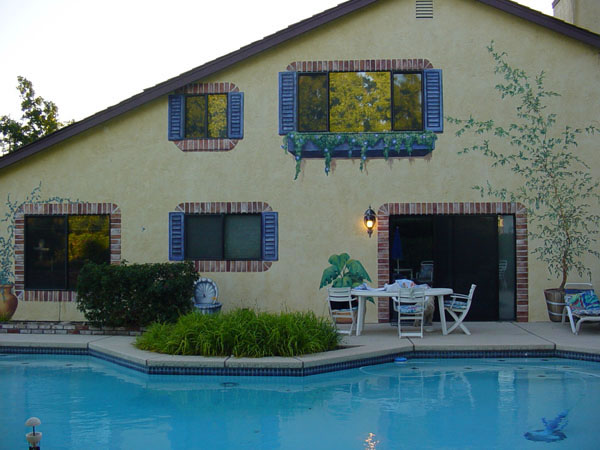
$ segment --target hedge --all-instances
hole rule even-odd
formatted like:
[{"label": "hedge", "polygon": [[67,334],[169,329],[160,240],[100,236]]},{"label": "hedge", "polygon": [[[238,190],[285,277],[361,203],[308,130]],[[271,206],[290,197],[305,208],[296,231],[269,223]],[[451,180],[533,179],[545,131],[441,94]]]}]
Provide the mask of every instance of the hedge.
[{"label": "hedge", "polygon": [[77,285],[77,307],[91,324],[97,326],[128,327],[142,327],[154,322],[174,322],[180,316],[193,310],[193,296],[194,282],[199,278],[192,263],[178,263],[128,264],[115,265],[87,263],[80,272]]}]

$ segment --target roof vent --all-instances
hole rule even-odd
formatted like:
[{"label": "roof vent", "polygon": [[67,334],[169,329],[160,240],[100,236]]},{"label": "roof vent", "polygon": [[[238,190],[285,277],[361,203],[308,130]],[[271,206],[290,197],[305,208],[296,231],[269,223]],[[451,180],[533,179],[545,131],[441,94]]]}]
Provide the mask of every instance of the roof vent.
[{"label": "roof vent", "polygon": [[433,0],[416,0],[416,19],[433,19]]}]

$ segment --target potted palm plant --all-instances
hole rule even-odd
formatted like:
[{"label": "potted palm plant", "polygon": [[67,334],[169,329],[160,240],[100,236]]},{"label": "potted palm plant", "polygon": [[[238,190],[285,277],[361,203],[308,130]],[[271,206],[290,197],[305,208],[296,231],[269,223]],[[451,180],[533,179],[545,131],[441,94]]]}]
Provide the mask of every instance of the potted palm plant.
[{"label": "potted palm plant", "polygon": [[595,244],[599,230],[600,216],[596,212],[600,206],[599,181],[591,175],[589,165],[574,151],[578,144],[577,138],[583,134],[594,135],[597,131],[592,125],[581,128],[568,126],[556,131],[557,114],[548,111],[547,100],[560,95],[544,87],[544,71],[533,79],[523,70],[511,67],[506,59],[506,53],[496,51],[492,42],[488,49],[496,64],[495,73],[502,75],[506,83],[495,86],[503,99],[517,98],[515,117],[511,123],[499,124],[492,120],[479,121],[471,117],[467,120],[448,118],[450,122],[460,125],[457,136],[469,131],[477,135],[491,135],[475,145],[463,149],[460,153],[479,152],[493,161],[492,166],[507,168],[522,181],[512,190],[506,187],[493,187],[488,181],[487,186],[474,186],[480,193],[506,201],[521,203],[527,210],[529,224],[528,231],[530,242],[538,245],[531,252],[546,265],[549,273],[560,280],[559,287],[545,290],[549,317],[553,321],[560,321],[564,304],[564,288],[570,274],[575,272],[581,277],[586,274],[591,277],[590,270],[584,265],[584,257],[589,255],[600,257]]}]

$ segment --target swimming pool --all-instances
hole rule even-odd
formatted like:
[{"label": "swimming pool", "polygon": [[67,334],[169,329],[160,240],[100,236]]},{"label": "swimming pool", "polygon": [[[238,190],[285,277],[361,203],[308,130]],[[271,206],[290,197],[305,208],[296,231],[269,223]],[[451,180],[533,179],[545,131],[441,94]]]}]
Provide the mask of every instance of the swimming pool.
[{"label": "swimming pool", "polygon": [[[37,415],[43,423],[37,429],[43,432],[41,449],[173,449],[192,448],[223,449],[390,449],[394,448],[421,449],[569,448],[584,449],[598,448],[600,431],[597,425],[600,400],[600,363],[555,358],[537,359],[417,359],[304,377],[229,377],[148,375],[89,356],[0,354],[0,449],[26,448],[24,423],[27,418]],[[561,432],[565,437],[550,443],[529,441],[524,434],[544,428],[541,418],[554,419],[564,410],[568,423]]]}]

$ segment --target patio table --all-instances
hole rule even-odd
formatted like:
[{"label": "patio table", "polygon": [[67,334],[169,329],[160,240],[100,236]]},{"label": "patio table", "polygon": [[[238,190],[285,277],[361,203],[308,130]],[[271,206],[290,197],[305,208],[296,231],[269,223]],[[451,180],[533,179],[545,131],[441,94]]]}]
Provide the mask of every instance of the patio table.
[{"label": "patio table", "polygon": [[[351,289],[351,295],[358,297],[358,312],[356,334],[357,336],[361,335],[364,325],[364,319],[366,307],[366,297],[392,297],[397,296],[398,293],[393,291],[386,291],[382,289]],[[444,310],[444,296],[453,294],[453,290],[450,288],[430,288],[425,290],[425,297],[436,297],[437,299],[443,335],[447,335],[447,329]]]}]

